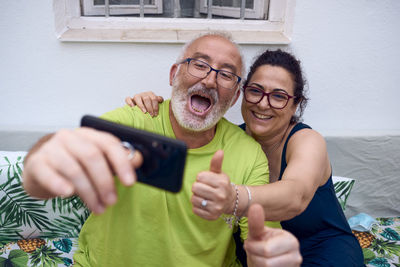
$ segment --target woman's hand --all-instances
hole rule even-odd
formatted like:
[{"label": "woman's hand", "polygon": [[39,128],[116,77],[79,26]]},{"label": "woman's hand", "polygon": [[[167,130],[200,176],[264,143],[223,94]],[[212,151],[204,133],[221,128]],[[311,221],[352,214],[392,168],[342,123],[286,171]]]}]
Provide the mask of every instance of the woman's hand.
[{"label": "woman's hand", "polygon": [[263,266],[278,267],[282,266],[293,267],[299,267],[302,261],[302,257],[300,253],[298,240],[288,231],[281,229],[271,228],[264,225],[264,212],[262,207],[258,204],[254,204],[250,206],[248,214],[248,226],[249,228],[248,237],[244,245],[245,251],[246,249],[248,266],[253,267],[265,267]]},{"label": "woman's hand", "polygon": [[161,103],[164,101],[163,97],[155,95],[152,91],[148,91],[143,93],[137,94],[132,97],[126,97],[125,100],[126,104],[132,107],[136,105],[145,113],[147,112],[153,117],[158,115],[159,108],[158,110],[159,103]]}]

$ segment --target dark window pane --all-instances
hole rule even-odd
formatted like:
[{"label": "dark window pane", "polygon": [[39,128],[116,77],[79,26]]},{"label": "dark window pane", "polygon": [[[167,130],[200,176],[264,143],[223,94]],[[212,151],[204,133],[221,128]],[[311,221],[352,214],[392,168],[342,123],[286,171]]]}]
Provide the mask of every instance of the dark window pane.
[{"label": "dark window pane", "polygon": [[[112,5],[138,5],[140,4],[140,0],[109,0],[109,4]],[[94,5],[103,5],[105,4],[105,0],[94,0]],[[144,0],[144,5],[154,5],[154,1],[152,0]]]},{"label": "dark window pane", "polygon": [[[241,0],[213,0],[213,6],[228,7],[233,7],[240,8],[241,6]],[[245,3],[246,1],[245,7],[249,9],[253,9],[254,7],[254,0],[246,0]]]}]

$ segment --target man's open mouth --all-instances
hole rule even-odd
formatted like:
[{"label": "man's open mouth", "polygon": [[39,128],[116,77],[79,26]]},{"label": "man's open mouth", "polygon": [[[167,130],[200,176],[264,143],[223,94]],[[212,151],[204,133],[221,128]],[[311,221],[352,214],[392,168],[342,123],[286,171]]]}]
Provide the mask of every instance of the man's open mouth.
[{"label": "man's open mouth", "polygon": [[199,115],[203,115],[211,108],[212,104],[211,98],[207,96],[203,95],[201,95],[194,93],[196,94],[191,95],[190,98],[190,105],[189,105],[192,112]]}]

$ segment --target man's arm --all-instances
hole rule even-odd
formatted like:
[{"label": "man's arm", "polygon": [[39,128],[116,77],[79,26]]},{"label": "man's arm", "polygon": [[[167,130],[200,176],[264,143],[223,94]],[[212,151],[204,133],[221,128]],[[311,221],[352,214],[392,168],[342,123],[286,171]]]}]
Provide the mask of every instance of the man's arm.
[{"label": "man's arm", "polygon": [[75,194],[79,195],[91,210],[96,213],[102,213],[107,205],[112,205],[116,200],[116,193],[113,176],[116,174],[124,185],[128,186],[133,184],[136,178],[133,166],[138,167],[141,163],[141,157],[138,152],[132,160],[128,159],[126,150],[122,147],[119,139],[108,133],[82,127],[74,130],[62,130],[54,134],[46,136],[39,140],[30,151],[24,162],[23,181],[25,189],[30,195],[41,198],[50,198],[58,196],[66,197]]}]

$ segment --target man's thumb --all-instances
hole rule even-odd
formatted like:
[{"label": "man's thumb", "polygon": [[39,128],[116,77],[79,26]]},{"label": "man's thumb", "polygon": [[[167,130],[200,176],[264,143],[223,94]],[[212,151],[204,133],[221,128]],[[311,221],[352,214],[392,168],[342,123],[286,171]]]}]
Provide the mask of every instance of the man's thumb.
[{"label": "man's thumb", "polygon": [[260,238],[263,233],[264,229],[264,211],[261,205],[257,204],[252,204],[249,209],[248,214],[248,229],[249,227],[248,238],[255,239],[256,239]]},{"label": "man's thumb", "polygon": [[222,150],[218,150],[213,156],[211,160],[210,167],[210,171],[216,173],[221,173],[222,168],[222,164],[224,155],[224,153]]}]

